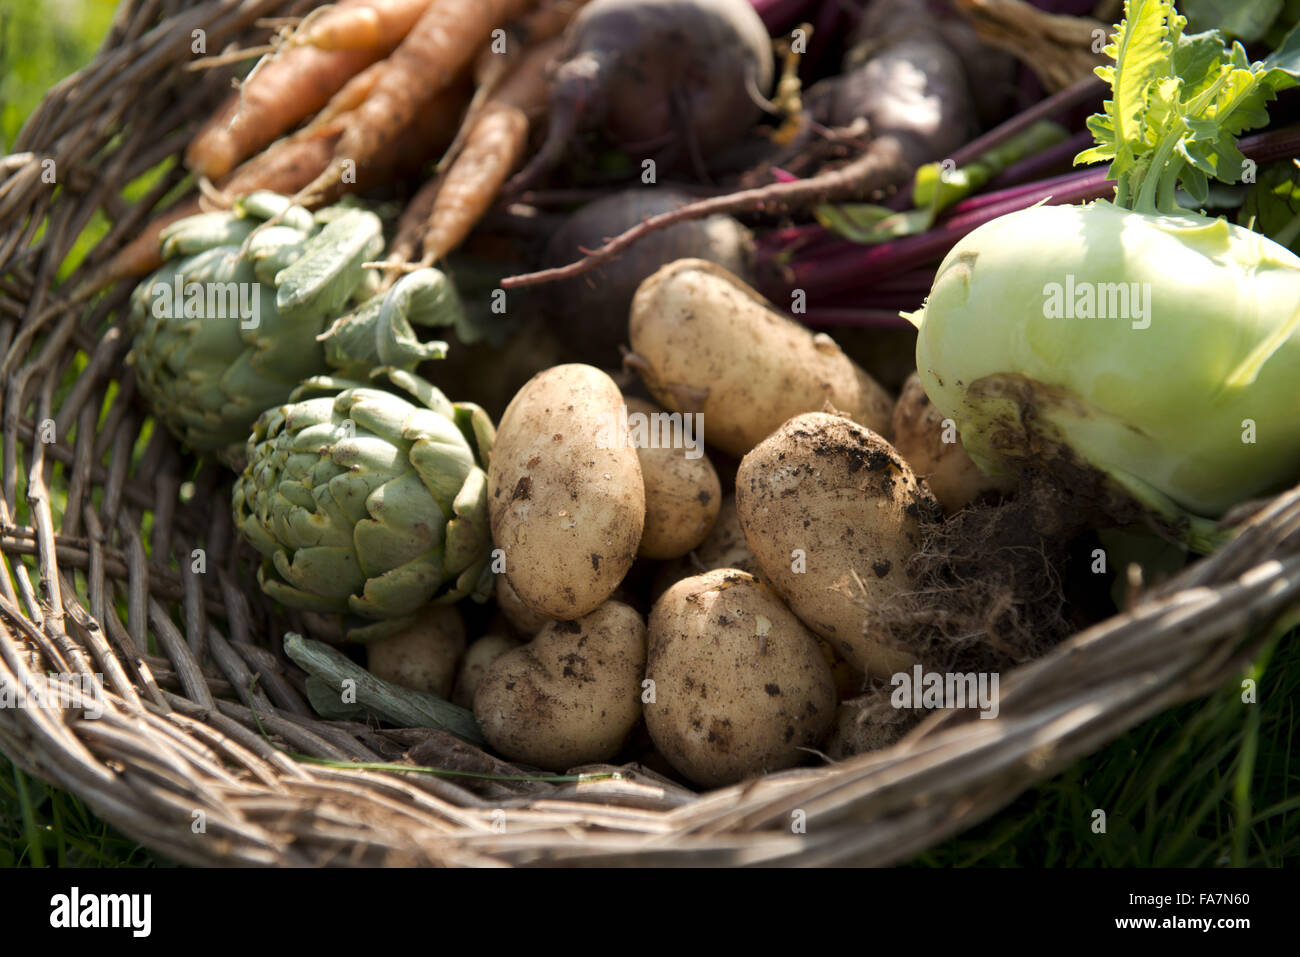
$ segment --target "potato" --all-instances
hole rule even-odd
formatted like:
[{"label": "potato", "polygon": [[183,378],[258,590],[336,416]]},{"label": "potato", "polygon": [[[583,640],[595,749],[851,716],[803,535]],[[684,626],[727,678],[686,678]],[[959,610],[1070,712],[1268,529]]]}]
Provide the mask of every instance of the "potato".
[{"label": "potato", "polygon": [[623,396],[608,375],[587,365],[569,364],[545,370],[526,383],[507,408],[498,426],[488,474],[489,511],[494,544],[505,552],[505,573],[517,595],[532,611],[557,619],[576,619],[594,610],[611,595],[636,558],[645,520],[645,490],[637,453],[618,432]]},{"label": "potato", "polygon": [[889,431],[892,403],[886,391],[846,357],[830,336],[814,333],[774,309],[761,296],[723,268],[699,259],[683,259],[665,266],[643,282],[633,300],[628,332],[634,356],[629,358],[656,400],[671,411],[703,412],[704,441],[739,458],[795,414],[820,410],[828,403],[883,435]]},{"label": "potato", "polygon": [[653,681],[653,700],[645,705],[646,725],[657,749],[677,770],[700,785],[715,786],[736,782],[750,775],[791,767],[808,757],[800,748],[817,746],[830,728],[836,702],[831,671],[813,636],[785,606],[776,593],[748,573],[735,569],[718,569],[678,582],[657,601],[650,615],[647,678]]},{"label": "potato", "polygon": [[455,681],[453,694],[451,700],[456,704],[472,710],[474,696],[485,672],[492,662],[503,654],[520,647],[520,643],[514,639],[503,634],[489,633],[480,638],[471,645],[465,655]]},{"label": "potato", "polygon": [[737,473],[737,511],[748,542],[765,575],[803,622],[869,678],[883,677],[912,666],[916,660],[911,650],[887,646],[866,631],[867,609],[911,587],[906,567],[922,541],[920,522],[939,516],[939,507],[895,450],[880,436],[840,415],[812,413],[795,417],[746,455]]},{"label": "potato", "polygon": [[965,452],[954,424],[945,429],[945,419],[930,401],[917,374],[913,373],[906,381],[893,413],[894,446],[916,473],[924,481],[948,515],[978,500],[997,493],[1007,493],[1016,487],[1013,476],[990,476],[981,471]]},{"label": "potato", "polygon": [[[677,429],[669,425],[665,410],[641,399],[627,398],[626,403],[630,423],[629,434],[636,447],[645,487],[646,518],[639,549],[641,557],[664,560],[682,556],[699,545],[713,526],[721,503],[721,487],[717,472],[703,450],[702,438],[689,430],[684,423]],[[696,443],[692,449],[683,445],[687,436]]]},{"label": "potato", "polygon": [[432,693],[443,698],[450,698],[458,660],[465,649],[466,637],[464,622],[457,608],[447,605],[433,605],[423,612],[418,622],[393,635],[368,642],[366,648],[368,670],[377,677],[413,689]]},{"label": "potato", "polygon": [[498,608],[510,625],[530,640],[546,624],[555,619],[532,610],[517,594],[504,573],[496,576],[494,593]]},{"label": "potato", "polygon": [[473,710],[487,740],[503,757],[553,771],[614,758],[641,716],[641,688],[646,662],[645,626],[637,612],[629,606],[611,600],[580,619],[548,623],[529,644],[498,656],[487,668],[474,696]]}]

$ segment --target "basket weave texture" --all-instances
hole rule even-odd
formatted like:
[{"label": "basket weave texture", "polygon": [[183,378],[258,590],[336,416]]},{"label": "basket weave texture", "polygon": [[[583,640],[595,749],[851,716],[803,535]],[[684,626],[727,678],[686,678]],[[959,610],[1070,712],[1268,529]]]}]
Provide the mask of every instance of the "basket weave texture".
[{"label": "basket weave texture", "polygon": [[[153,429],[124,360],[126,283],[96,299],[75,296],[76,282],[122,246],[185,175],[179,163],[134,204],[123,199],[122,187],[179,151],[228,88],[230,71],[187,72],[195,30],[204,30],[209,52],[253,39],[256,18],[303,12],[280,0],[224,0],[191,5],[173,0],[125,0],[95,62],[51,90],[0,167],[0,342],[3,424],[0,526],[0,683],[27,688],[41,675],[102,676],[102,717],[60,707],[0,708],[0,749],[27,771],[74,793],[132,838],[181,863],[238,865],[743,864],[886,864],[900,861],[998,811],[1028,787],[1167,707],[1207,693],[1241,671],[1300,600],[1300,488],[1263,505],[1230,545],[1148,595],[1132,610],[1077,635],[1046,657],[1003,677],[998,718],[939,712],[891,749],[698,795],[635,768],[618,779],[568,784],[487,781],[318,765],[287,753],[349,762],[413,761],[475,772],[517,773],[513,767],[439,732],[320,721],[304,702],[301,674],[276,647],[288,620],[258,593],[228,517],[230,476],[214,464],[199,468],[162,429]],[[113,225],[77,273],[56,284],[59,266],[97,210]],[[207,568],[195,573],[194,549],[203,549]]]}]

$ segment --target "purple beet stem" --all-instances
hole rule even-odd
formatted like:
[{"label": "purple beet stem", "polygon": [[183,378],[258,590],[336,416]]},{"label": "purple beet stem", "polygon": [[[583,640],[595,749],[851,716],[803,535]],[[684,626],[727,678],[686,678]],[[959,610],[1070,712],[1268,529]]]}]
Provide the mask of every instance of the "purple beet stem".
[{"label": "purple beet stem", "polygon": [[843,243],[835,253],[825,252],[813,260],[798,262],[791,266],[792,277],[785,291],[798,288],[819,298],[865,286],[882,278],[918,267],[942,255],[961,238],[989,220],[1026,207],[1043,199],[1052,204],[1080,203],[1113,194],[1114,182],[1106,179],[1104,170],[1087,171],[1068,185],[1060,186],[1045,196],[1019,196],[950,218],[929,232],[866,248],[857,244]]},{"label": "purple beet stem", "polygon": [[1092,133],[1085,130],[1033,156],[1028,157],[1007,167],[1003,171],[988,182],[985,187],[990,190],[998,190],[1039,179],[1049,172],[1060,167],[1069,167],[1075,155],[1090,147],[1094,141]]},{"label": "purple beet stem", "polygon": [[[1001,144],[1041,120],[1049,119],[1084,102],[1101,99],[1107,86],[1098,78],[1088,78],[1044,99],[956,150],[949,158],[959,167],[970,162],[989,150]],[[909,183],[885,204],[894,209],[903,210],[912,206],[912,190]]]},{"label": "purple beet stem", "polygon": [[[1055,205],[1085,202],[1113,195],[1114,182],[1105,178],[1105,170],[1096,167],[970,199],[956,206],[930,232],[868,247],[844,241],[819,246],[816,255],[792,264],[784,282],[762,290],[773,302],[789,301],[790,290],[800,288],[823,304],[841,301],[850,293],[858,292],[863,304],[869,304],[872,293],[884,282],[899,282],[906,273],[942,257],[958,240],[984,223],[1043,201]],[[1300,152],[1300,125],[1245,138],[1238,146],[1246,156],[1260,163],[1275,161]],[[799,237],[814,242],[822,226],[803,227]],[[835,325],[851,324],[848,312],[833,312]],[[865,316],[864,324],[881,325],[880,316]]]}]

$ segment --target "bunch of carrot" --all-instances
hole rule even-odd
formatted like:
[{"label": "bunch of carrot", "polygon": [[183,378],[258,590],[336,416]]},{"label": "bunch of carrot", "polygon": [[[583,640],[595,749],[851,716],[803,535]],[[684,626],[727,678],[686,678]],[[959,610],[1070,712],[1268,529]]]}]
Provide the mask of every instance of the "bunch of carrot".
[{"label": "bunch of carrot", "polygon": [[[261,188],[295,196],[297,202],[316,207],[416,170],[441,156],[434,178],[417,195],[402,220],[393,258],[431,263],[454,249],[490,207],[502,184],[523,158],[530,129],[546,108],[547,67],[558,51],[558,37],[585,0],[343,0],[317,9],[282,31],[231,96],[193,137],[185,154],[186,167],[195,175],[201,195],[182,202],[154,220],[88,280],[95,289],[160,267],[159,234],[166,225],[206,207],[228,205],[235,197]],[[212,62],[227,63],[232,54],[223,54]]]}]

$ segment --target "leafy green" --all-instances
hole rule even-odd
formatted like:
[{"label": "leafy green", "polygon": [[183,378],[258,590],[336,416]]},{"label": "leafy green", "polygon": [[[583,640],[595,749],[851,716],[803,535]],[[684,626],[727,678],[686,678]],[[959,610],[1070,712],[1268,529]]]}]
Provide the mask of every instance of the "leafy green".
[{"label": "leafy green", "polygon": [[1284,161],[1265,166],[1248,194],[1238,216],[1238,224],[1251,228],[1300,253],[1300,164],[1295,161]]},{"label": "leafy green", "polygon": [[1265,66],[1271,70],[1281,70],[1289,74],[1293,78],[1300,80],[1300,23],[1291,28],[1290,32],[1283,38],[1270,55],[1263,61]]},{"label": "leafy green", "polygon": [[1283,12],[1284,6],[1283,0],[1184,0],[1183,9],[1190,23],[1197,26],[1217,27],[1230,36],[1249,43],[1261,40]]},{"label": "leafy green", "polygon": [[1198,204],[1206,202],[1209,179],[1235,184],[1248,166],[1235,141],[1242,132],[1268,123],[1266,104],[1282,89],[1295,85],[1293,36],[1268,61],[1251,63],[1239,42],[1227,47],[1219,30],[1185,35],[1186,19],[1177,12],[1171,0],[1125,0],[1125,16],[1104,52],[1116,63],[1095,70],[1111,86],[1113,97],[1087,122],[1098,144],[1076,156],[1076,163],[1110,161],[1109,176],[1117,180],[1116,205],[1143,212],[1179,212],[1175,194],[1179,184]]},{"label": "leafy green", "polygon": [[1068,134],[1063,127],[1048,121],[1041,121],[983,153],[967,165],[952,169],[939,162],[927,164],[917,169],[913,183],[913,209],[898,211],[874,204],[856,203],[834,205],[825,204],[815,207],[814,215],[823,226],[854,242],[865,244],[874,244],[925,232],[933,225],[939,213],[976,192],[1012,164],[1040,153],[1067,138]]}]

